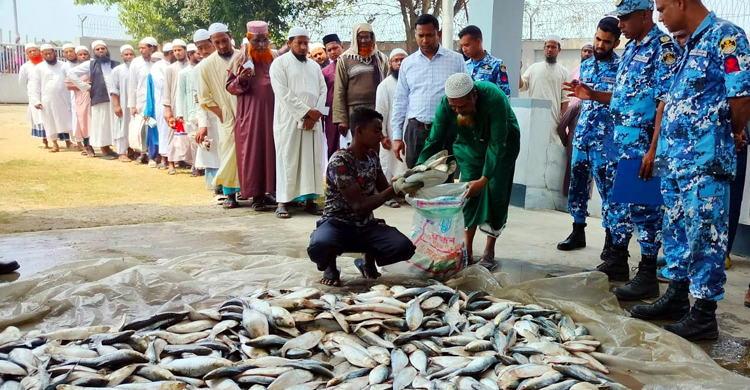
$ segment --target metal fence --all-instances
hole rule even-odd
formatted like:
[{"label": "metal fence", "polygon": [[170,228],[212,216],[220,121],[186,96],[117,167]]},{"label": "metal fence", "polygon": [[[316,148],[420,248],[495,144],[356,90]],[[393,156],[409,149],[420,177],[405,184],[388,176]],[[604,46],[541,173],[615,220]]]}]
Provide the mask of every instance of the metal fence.
[{"label": "metal fence", "polygon": [[104,15],[84,14],[78,14],[78,26],[80,30],[80,36],[85,37],[105,38],[119,40],[128,40],[132,38],[127,32],[121,21],[116,17]]},{"label": "metal fence", "polygon": [[[8,44],[0,44],[0,73],[11,73],[15,74],[19,73],[20,68],[27,60],[24,45]],[[58,59],[65,61],[61,48],[58,47],[54,49],[57,53]]]}]

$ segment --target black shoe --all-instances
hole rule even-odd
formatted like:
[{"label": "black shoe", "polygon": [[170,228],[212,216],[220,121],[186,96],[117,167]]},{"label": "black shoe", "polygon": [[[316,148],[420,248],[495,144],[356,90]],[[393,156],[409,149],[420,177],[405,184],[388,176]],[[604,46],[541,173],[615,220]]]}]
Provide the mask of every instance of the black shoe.
[{"label": "black shoe", "polygon": [[671,281],[667,290],[661,298],[653,303],[648,305],[640,305],[634,306],[631,310],[631,315],[636,318],[648,320],[667,319],[677,320],[683,317],[690,311],[689,292],[689,281],[675,282],[677,281]]},{"label": "black shoe", "polygon": [[629,270],[628,261],[629,253],[626,246],[613,246],[608,252],[604,262],[594,269],[588,269],[584,271],[598,271],[607,274],[610,281],[629,281]]},{"label": "black shoe", "polygon": [[588,225],[584,223],[573,223],[573,230],[571,234],[562,242],[557,245],[557,249],[563,251],[567,251],[584,248],[586,247],[585,228]]},{"label": "black shoe", "polygon": [[682,317],[680,321],[675,324],[666,325],[662,328],[679,336],[689,341],[708,340],[713,340],[717,339],[719,335],[715,312],[717,308],[717,303],[713,301],[698,299],[688,314]]},{"label": "black shoe", "polygon": [[4,260],[0,260],[0,275],[5,274],[9,274],[20,268],[20,266],[17,262],[12,260],[8,261]]},{"label": "black shoe", "polygon": [[629,301],[639,300],[659,297],[659,285],[656,276],[656,257],[643,256],[638,268],[637,275],[625,285],[621,287],[617,287],[612,290],[613,294],[620,300]]},{"label": "black shoe", "polygon": [[600,257],[601,260],[605,260],[608,252],[611,250],[613,243],[613,238],[611,232],[612,231],[608,228],[604,230],[606,234],[605,239],[605,243],[602,251]]}]

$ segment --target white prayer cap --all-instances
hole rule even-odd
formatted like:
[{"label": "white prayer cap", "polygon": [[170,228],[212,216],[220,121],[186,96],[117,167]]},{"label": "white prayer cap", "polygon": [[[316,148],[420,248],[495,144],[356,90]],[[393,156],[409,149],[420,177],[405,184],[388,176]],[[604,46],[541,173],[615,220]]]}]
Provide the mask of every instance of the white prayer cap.
[{"label": "white prayer cap", "polygon": [[474,87],[474,82],[470,75],[466,73],[455,73],[448,78],[445,84],[445,95],[449,98],[454,99],[461,98],[467,96],[471,92]]},{"label": "white prayer cap", "polygon": [[191,44],[188,44],[186,49],[188,52],[193,51],[197,51],[197,46],[193,43],[189,43]]},{"label": "white prayer cap", "polygon": [[208,33],[211,35],[218,33],[229,33],[229,29],[226,24],[218,23],[214,23],[210,25],[208,29]]},{"label": "white prayer cap", "polygon": [[316,49],[321,49],[325,50],[325,46],[321,43],[320,42],[317,42],[310,44],[309,49],[310,53],[311,52]]},{"label": "white prayer cap", "polygon": [[102,46],[107,47],[106,43],[104,41],[100,40],[97,40],[92,43],[91,48],[95,50],[97,46]]},{"label": "white prayer cap", "polygon": [[67,43],[62,46],[63,51],[64,50],[67,49],[71,48],[69,49],[74,49],[75,47],[75,46],[69,43]]},{"label": "white prayer cap", "polygon": [[210,40],[210,35],[207,29],[199,29],[197,30],[196,30],[193,36],[193,41],[196,42],[207,40]]},{"label": "white prayer cap", "polygon": [[120,47],[120,51],[121,55],[125,50],[133,50],[134,52],[134,48],[131,45],[127,44],[124,45]]},{"label": "white prayer cap", "polygon": [[75,48],[76,55],[77,54],[83,51],[88,52],[89,52],[88,48],[85,46],[79,46]]},{"label": "white prayer cap", "polygon": [[295,26],[290,29],[288,33],[287,39],[292,39],[293,37],[302,36],[309,37],[309,33],[308,32],[305,28],[297,26]]},{"label": "white prayer cap", "polygon": [[48,50],[52,50],[53,48],[53,46],[49,44],[42,44],[40,48],[41,51]]},{"label": "white prayer cap", "polygon": [[158,46],[158,43],[156,39],[152,37],[145,37],[138,43],[140,44],[144,44],[152,46]]},{"label": "white prayer cap", "polygon": [[545,42],[553,41],[559,43],[557,44],[561,44],[562,39],[559,35],[551,34],[546,37],[544,41]]},{"label": "white prayer cap", "polygon": [[594,45],[593,42],[586,42],[582,47],[582,48],[587,47],[592,47],[593,49]]},{"label": "white prayer cap", "polygon": [[151,55],[151,62],[156,62],[160,60],[164,60],[164,54],[161,52],[156,52]]},{"label": "white prayer cap", "polygon": [[25,50],[28,50],[34,48],[38,48],[38,46],[36,44],[32,43],[27,43],[25,46]]},{"label": "white prayer cap", "polygon": [[399,48],[395,48],[397,49],[394,49],[390,52],[389,59],[393,59],[393,57],[400,54],[406,56],[408,56],[408,53],[404,50]]},{"label": "white prayer cap", "polygon": [[172,41],[172,46],[182,46],[184,49],[187,45],[186,42],[184,40],[180,39],[176,39]]},{"label": "white prayer cap", "polygon": [[171,42],[167,42],[162,45],[162,52],[168,52],[173,50],[173,45]]}]

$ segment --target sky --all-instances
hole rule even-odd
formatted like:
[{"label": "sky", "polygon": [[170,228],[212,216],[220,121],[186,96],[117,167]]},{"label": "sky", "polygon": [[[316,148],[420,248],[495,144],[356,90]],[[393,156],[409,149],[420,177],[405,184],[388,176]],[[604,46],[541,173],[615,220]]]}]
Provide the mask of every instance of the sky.
[{"label": "sky", "polygon": [[[16,0],[18,11],[19,32],[21,36],[21,43],[26,43],[26,34],[31,42],[35,36],[38,42],[43,38],[49,40],[73,41],[75,37],[80,36],[80,24],[78,18],[78,14],[91,14],[111,17],[115,19],[107,18],[106,22],[119,24],[112,28],[124,30],[116,19],[118,14],[116,6],[107,12],[104,6],[96,5],[78,6],[73,4],[73,0]],[[8,43],[8,31],[14,31],[13,10],[13,0],[0,0],[0,27],[3,36],[0,42]],[[13,38],[15,34],[11,34]]]}]

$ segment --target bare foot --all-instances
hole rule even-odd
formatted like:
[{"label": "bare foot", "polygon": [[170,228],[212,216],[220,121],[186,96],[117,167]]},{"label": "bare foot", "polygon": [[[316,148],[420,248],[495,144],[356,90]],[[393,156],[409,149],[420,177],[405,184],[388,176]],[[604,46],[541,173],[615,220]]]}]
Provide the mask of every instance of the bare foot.
[{"label": "bare foot", "polygon": [[334,267],[334,270],[331,270],[331,266],[324,271],[323,276],[320,281],[320,283],[325,285],[337,287],[341,286],[340,274],[340,270]]}]

